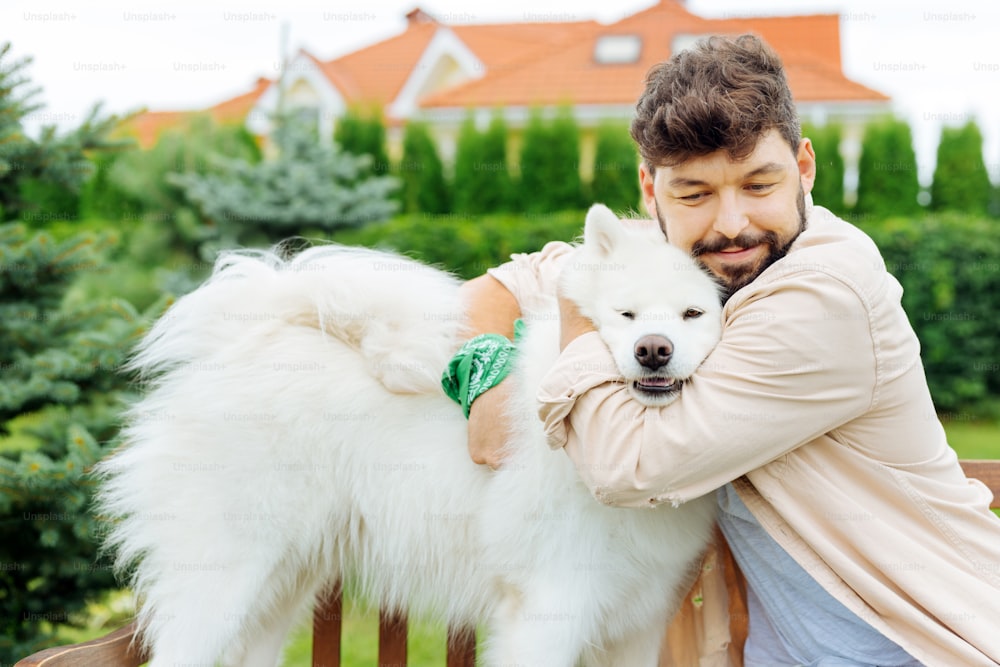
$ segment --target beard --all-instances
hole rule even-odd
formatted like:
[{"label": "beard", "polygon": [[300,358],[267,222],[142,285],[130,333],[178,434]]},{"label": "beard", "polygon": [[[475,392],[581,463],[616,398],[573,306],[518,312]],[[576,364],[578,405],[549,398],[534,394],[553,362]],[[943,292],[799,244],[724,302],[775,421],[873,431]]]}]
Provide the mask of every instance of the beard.
[{"label": "beard", "polygon": [[[690,255],[716,278],[722,289],[724,300],[728,300],[735,292],[749,284],[767,268],[787,255],[791,246],[807,226],[804,189],[800,186],[796,204],[799,220],[797,228],[789,234],[782,236],[771,230],[761,233],[743,233],[731,239],[725,237],[711,241],[698,241],[692,247]],[[724,266],[718,269],[712,269],[699,259],[703,255],[733,248],[744,249],[754,247],[762,244],[768,248],[768,254],[758,262],[744,265]],[[661,228],[666,235],[666,226],[657,206],[657,217]]]}]

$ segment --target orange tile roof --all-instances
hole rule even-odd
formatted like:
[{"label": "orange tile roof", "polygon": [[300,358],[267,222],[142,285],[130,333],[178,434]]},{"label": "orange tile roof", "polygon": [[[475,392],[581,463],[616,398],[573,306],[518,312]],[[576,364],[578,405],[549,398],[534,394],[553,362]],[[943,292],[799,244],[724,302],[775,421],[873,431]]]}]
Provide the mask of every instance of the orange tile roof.
[{"label": "orange tile roof", "polygon": [[[411,74],[420,57],[442,25],[431,21],[413,21],[403,33],[325,63],[318,63],[326,76],[350,102],[387,104],[395,99]],[[446,26],[482,61],[488,73],[505,68],[547,44],[574,37],[580,28],[597,26],[595,21],[546,24],[520,23]]]},{"label": "orange tile roof", "polygon": [[135,137],[140,147],[149,148],[153,146],[164,131],[178,127],[195,115],[208,114],[219,123],[242,123],[246,118],[259,98],[273,82],[263,77],[258,79],[253,89],[243,94],[220,103],[201,111],[147,111],[140,113],[125,123],[119,130],[123,135]]},{"label": "orange tile roof", "polygon": [[[751,31],[761,36],[781,54],[792,91],[799,102],[885,102],[888,97],[846,78],[841,69],[839,18],[836,14],[799,16],[709,19],[690,13],[680,0],[660,0],[657,4],[608,26],[593,21],[442,25],[420,10],[409,12],[406,31],[357,51],[324,62],[301,50],[300,54],[311,59],[349,103],[388,105],[395,100],[438,30],[451,30],[485,66],[485,76],[431,94],[418,102],[424,109],[571,103],[581,105],[633,105],[642,90],[645,75],[651,66],[669,58],[675,35],[739,34]],[[637,35],[643,44],[637,62],[612,65],[594,62],[595,41],[602,35]],[[260,78],[253,90],[205,110],[221,122],[244,119],[272,81]],[[181,112],[147,112],[130,123],[143,145],[149,146],[164,128],[176,125],[185,114]],[[391,124],[402,119],[386,118]]]},{"label": "orange tile roof", "polygon": [[[611,25],[579,30],[569,47],[565,42],[553,43],[543,57],[534,56],[519,67],[513,67],[432,95],[421,101],[422,108],[469,107],[571,103],[583,104],[632,105],[642,91],[646,72],[654,65],[671,57],[671,41],[677,35],[736,34],[755,32],[782,54],[793,95],[800,101],[886,101],[886,96],[847,79],[840,70],[839,16],[834,15],[725,19],[706,19],[690,13],[677,0],[662,0],[656,5]],[[606,35],[635,35],[642,39],[640,56],[635,63],[608,65],[595,62],[593,55],[596,38]]]},{"label": "orange tile roof", "polygon": [[419,58],[430,42],[438,26],[432,23],[418,23],[410,25],[406,31],[394,37],[320,65],[322,70],[331,81],[350,102],[386,104],[395,98],[411,73]]}]

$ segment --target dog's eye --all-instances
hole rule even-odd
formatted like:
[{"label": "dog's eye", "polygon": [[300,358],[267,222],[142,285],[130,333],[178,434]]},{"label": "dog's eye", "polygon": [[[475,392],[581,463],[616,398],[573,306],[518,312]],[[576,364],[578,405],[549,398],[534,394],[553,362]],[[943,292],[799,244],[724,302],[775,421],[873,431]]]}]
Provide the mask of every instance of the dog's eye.
[{"label": "dog's eye", "polygon": [[633,311],[623,310],[618,313],[626,319],[631,320],[635,320],[635,314]]},{"label": "dog's eye", "polygon": [[699,317],[704,314],[704,311],[700,309],[692,307],[686,310],[683,316],[685,320],[690,319],[694,319]]}]

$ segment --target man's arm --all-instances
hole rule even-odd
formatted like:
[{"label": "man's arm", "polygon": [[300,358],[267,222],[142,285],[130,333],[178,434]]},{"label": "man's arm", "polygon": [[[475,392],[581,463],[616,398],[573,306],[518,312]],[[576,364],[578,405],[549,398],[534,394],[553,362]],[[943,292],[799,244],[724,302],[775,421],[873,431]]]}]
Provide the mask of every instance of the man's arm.
[{"label": "man's arm", "polygon": [[[470,338],[483,333],[498,333],[512,340],[514,336],[514,321],[522,316],[519,304],[511,292],[490,275],[483,275],[464,284],[459,290],[466,307],[467,324]],[[468,446],[470,455],[475,463],[497,468],[502,460],[500,453],[509,431],[504,409],[511,383],[506,380],[482,394],[472,404],[469,415]]]},{"label": "man's arm", "polygon": [[564,447],[586,484],[603,503],[638,507],[663,502],[684,502],[708,492],[857,417],[872,406],[878,371],[868,313],[859,296],[844,283],[817,272],[797,275],[766,285],[730,312],[723,338],[674,403],[662,408],[648,408],[633,400],[613,369],[615,361],[598,335],[570,327],[564,332],[564,353],[542,382],[540,411],[551,447]]}]

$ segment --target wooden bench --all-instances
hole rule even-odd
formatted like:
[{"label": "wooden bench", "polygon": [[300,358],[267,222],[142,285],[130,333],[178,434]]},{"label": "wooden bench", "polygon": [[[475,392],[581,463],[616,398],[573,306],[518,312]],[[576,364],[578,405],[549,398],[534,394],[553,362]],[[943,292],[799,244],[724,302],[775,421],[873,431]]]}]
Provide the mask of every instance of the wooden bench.
[{"label": "wooden bench", "polygon": [[[19,661],[13,667],[137,667],[148,661],[148,656],[133,651],[134,625],[130,624],[101,638],[84,643],[47,649]],[[339,667],[341,663],[340,649],[341,641],[342,594],[339,587],[330,592],[314,612],[312,667]],[[384,613],[380,613],[378,667],[402,667],[406,665],[407,621],[405,616]],[[446,667],[475,667],[475,634],[470,629],[453,627],[448,630]],[[991,508],[1000,510],[1000,460],[966,460],[961,462],[967,476],[981,480],[990,488],[994,495]]]}]

